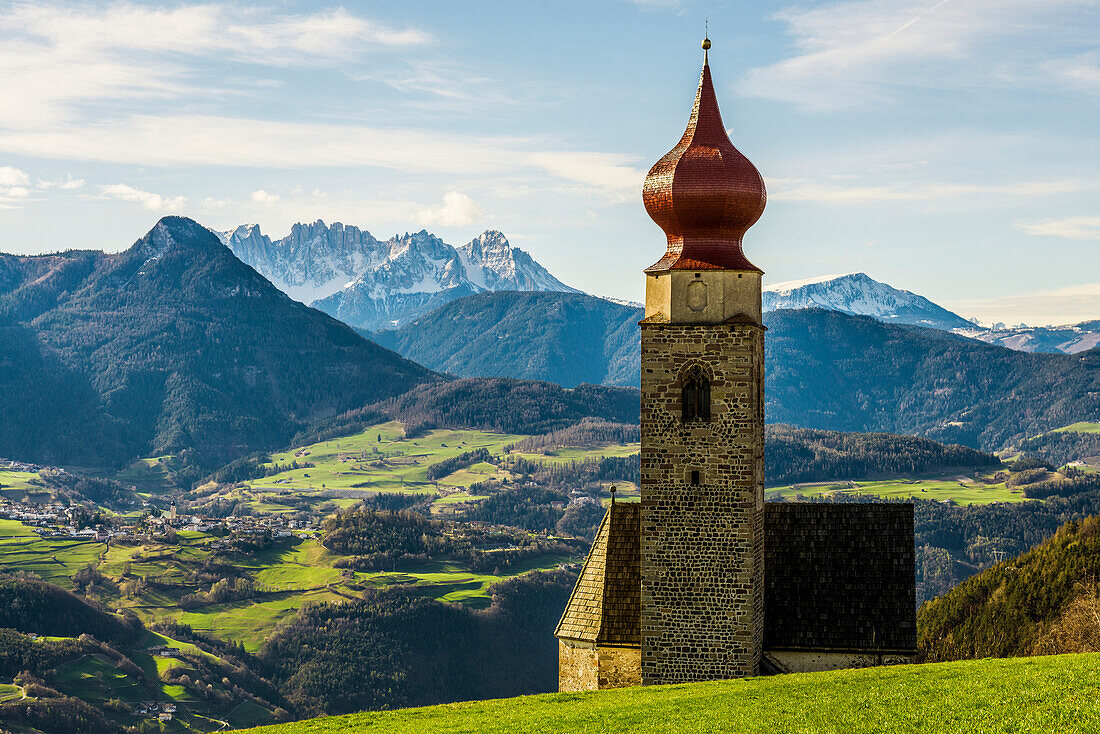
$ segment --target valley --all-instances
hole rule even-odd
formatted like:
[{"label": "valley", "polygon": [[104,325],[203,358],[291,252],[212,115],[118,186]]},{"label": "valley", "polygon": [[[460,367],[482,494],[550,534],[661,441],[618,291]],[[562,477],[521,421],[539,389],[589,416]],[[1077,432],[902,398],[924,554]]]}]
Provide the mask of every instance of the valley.
[{"label": "valley", "polygon": [[668,0],[506,4],[18,0],[0,4],[0,696],[0,734],[774,734],[1031,734],[1100,732],[1100,236],[1096,191],[1100,129],[1100,0],[1067,3],[840,0],[707,4]]},{"label": "valley", "polygon": [[[41,684],[11,669],[0,682],[4,723],[60,713],[118,725],[209,731],[314,715],[513,695],[552,688],[556,673],[552,630],[615,487],[617,501],[638,501],[639,479],[638,308],[571,292],[482,292],[448,301],[395,331],[360,332],[286,298],[192,221],[169,218],[126,252],[5,259],[0,305],[16,325],[0,332],[18,359],[6,364],[8,422],[1,425],[0,501],[0,570],[43,620],[58,600],[42,596],[42,583],[137,631],[102,650],[68,628],[45,634],[21,618],[18,630],[58,639],[53,667],[36,666],[64,703],[21,697]],[[767,313],[766,393],[769,424],[764,431],[768,501],[914,501],[918,603],[945,593],[1100,508],[1100,433],[1094,355],[1023,354],[934,329],[826,310],[799,307]],[[105,350],[89,347],[112,328],[105,314],[125,314],[129,328]],[[504,283],[479,264],[477,287]],[[394,267],[418,247],[393,244]],[[178,333],[157,337],[163,318],[181,323]],[[218,665],[244,676],[225,687]],[[137,665],[127,675],[111,671],[123,657]],[[121,276],[140,279],[136,291],[118,287]],[[30,644],[17,632],[10,645]]]}]

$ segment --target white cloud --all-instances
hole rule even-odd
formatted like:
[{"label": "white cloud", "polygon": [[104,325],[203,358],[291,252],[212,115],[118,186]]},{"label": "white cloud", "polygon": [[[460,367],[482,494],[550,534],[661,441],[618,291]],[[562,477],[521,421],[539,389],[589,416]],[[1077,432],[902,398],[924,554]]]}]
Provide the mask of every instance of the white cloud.
[{"label": "white cloud", "polygon": [[1100,52],[1093,51],[1067,59],[1059,59],[1049,62],[1045,68],[1057,79],[1072,87],[1095,93],[1100,93]]},{"label": "white cloud", "polygon": [[53,181],[39,180],[36,185],[38,189],[50,189],[55,188],[63,190],[74,190],[83,187],[85,179],[74,179],[69,173],[65,180]]},{"label": "white cloud", "polygon": [[[397,50],[425,45],[431,37],[419,29],[385,25],[346,9],[294,14],[268,4],[142,5],[118,1],[104,4],[18,1],[0,6],[0,150],[41,158],[150,166],[329,167],[378,167],[408,173],[520,178],[519,185],[553,176],[603,192],[635,192],[643,176],[626,157],[589,152],[545,153],[546,141],[514,136],[480,136],[437,130],[307,121],[262,120],[214,113],[220,94],[256,93],[256,80],[266,78],[267,70],[255,66],[326,67],[349,73],[357,66],[371,69],[372,78],[411,92],[427,92],[439,98],[504,104],[506,97],[490,78],[465,71],[460,65],[430,59],[402,58]],[[407,74],[377,70],[405,65]],[[376,54],[367,65],[361,62],[373,51],[387,51],[387,55]],[[41,188],[61,188],[60,182],[45,181]]]},{"label": "white cloud", "polygon": [[8,209],[19,200],[27,198],[30,192],[27,186],[30,182],[30,178],[27,173],[14,167],[5,166],[0,168],[0,208]]},{"label": "white cloud", "polygon": [[1100,216],[1076,216],[1057,219],[1049,219],[1032,222],[1014,222],[1015,226],[1032,235],[1063,238],[1077,240],[1083,240],[1100,239]]},{"label": "white cloud", "polygon": [[158,211],[165,211],[170,212],[183,210],[187,202],[187,198],[182,196],[168,197],[138,189],[125,184],[114,184],[110,185],[101,185],[99,189],[102,196],[140,204],[147,209]]},{"label": "white cloud", "polygon": [[609,192],[639,194],[646,172],[631,165],[636,159],[630,156],[595,152],[568,152],[547,152],[533,153],[527,156],[527,160],[532,164],[556,176]]},{"label": "white cloud", "polygon": [[[827,109],[874,105],[890,99],[898,87],[970,88],[974,85],[1013,84],[1036,74],[1049,65],[1068,29],[1080,20],[1073,13],[1096,5],[1095,0],[843,0],[826,3],[786,7],[772,17],[786,25],[796,53],[772,65],[752,70],[740,88],[747,94],[790,102],[806,108]],[[1011,37],[1026,37],[1027,44],[997,43]]]},{"label": "white cloud", "polygon": [[21,186],[29,184],[30,179],[27,173],[19,169],[12,167],[4,166],[0,168],[0,186]]},{"label": "white cloud", "polygon": [[298,123],[197,115],[193,116],[137,116],[103,125],[92,123],[67,126],[63,129],[34,129],[0,134],[0,150],[19,151],[29,156],[70,160],[90,160],[151,166],[200,165],[288,168],[378,166],[409,172],[429,171],[466,174],[497,173],[515,167],[524,140],[501,137],[478,137],[439,132],[377,128],[348,124]]},{"label": "white cloud", "polygon": [[119,115],[118,101],[178,98],[186,94],[209,94],[210,83],[197,84],[196,63],[213,59],[223,66],[235,63],[301,67],[337,66],[371,51],[422,45],[430,38],[420,30],[392,28],[342,9],[306,14],[283,14],[262,5],[205,4],[173,7],[145,7],[124,1],[98,6],[64,3],[14,2],[0,9],[0,96],[5,102],[0,109],[0,126],[26,128],[67,121],[88,113],[88,106],[95,103],[116,103],[105,108],[106,119]]},{"label": "white cloud", "polygon": [[957,312],[977,316],[982,323],[1026,323],[1031,325],[1070,324],[1097,319],[1100,315],[1100,282],[1082,284],[992,299],[958,300],[950,303],[948,307]]},{"label": "white cloud", "polygon": [[671,10],[680,8],[682,4],[681,0],[626,0],[624,1],[647,10],[651,10],[662,9]]},{"label": "white cloud", "polygon": [[859,204],[881,202],[925,201],[941,199],[950,199],[963,196],[1026,197],[1047,196],[1082,190],[1083,185],[1076,181],[1042,181],[1011,184],[986,184],[935,182],[917,182],[888,185],[844,186],[823,184],[794,179],[773,179],[768,181],[770,199],[792,201],[808,201],[847,204]]},{"label": "white cloud", "polygon": [[418,213],[417,220],[421,225],[464,226],[469,225],[479,220],[484,216],[484,212],[468,195],[455,191],[450,191],[443,196],[443,204],[439,208],[424,210]]},{"label": "white cloud", "polygon": [[250,196],[250,199],[254,202],[262,204],[273,204],[279,201],[279,195],[271,194],[262,189],[253,192]]}]

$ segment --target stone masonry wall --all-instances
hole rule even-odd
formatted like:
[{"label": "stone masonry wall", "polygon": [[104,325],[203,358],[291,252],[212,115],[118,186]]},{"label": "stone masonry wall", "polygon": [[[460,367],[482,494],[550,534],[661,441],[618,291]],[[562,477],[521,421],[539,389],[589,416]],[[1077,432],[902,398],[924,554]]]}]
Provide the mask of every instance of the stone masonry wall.
[{"label": "stone masonry wall", "polygon": [[[763,475],[763,327],[752,323],[689,325],[643,322],[641,344],[642,417],[641,426],[642,684],[663,684],[757,675],[763,647],[764,568]],[[680,376],[697,363],[711,376],[711,419],[686,423],[681,419]],[[699,471],[699,485],[691,484],[691,471]]]},{"label": "stone masonry wall", "polygon": [[598,689],[599,660],[597,651],[594,645],[581,643],[573,643],[559,640],[559,692],[576,692]]},{"label": "stone masonry wall", "polygon": [[599,646],[598,651],[598,689],[619,688],[641,685],[640,663],[641,652],[639,647],[621,647]]}]

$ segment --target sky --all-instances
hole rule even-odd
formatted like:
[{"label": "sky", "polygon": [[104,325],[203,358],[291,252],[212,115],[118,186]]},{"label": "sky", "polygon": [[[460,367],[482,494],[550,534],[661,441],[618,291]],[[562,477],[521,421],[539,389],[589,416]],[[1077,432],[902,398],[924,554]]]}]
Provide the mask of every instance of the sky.
[{"label": "sky", "polygon": [[711,69],[730,139],[761,169],[769,191],[768,209],[744,239],[746,252],[773,283],[834,273],[861,272],[984,322],[1064,324],[1100,317],[1100,0],[813,0],[513,2],[274,2],[268,3],[2,2],[0,17],[0,251],[29,255],[81,247],[121,251],[167,214],[182,214],[218,230],[254,222],[275,239],[297,221],[338,221],[364,228],[379,238],[426,228],[458,246],[487,229],[499,229],[564,281],[594,294],[641,301],[644,269],[661,256],[665,238],[641,206],[640,187],[648,168],[679,140],[691,109],[702,61],[699,43],[709,22]]}]

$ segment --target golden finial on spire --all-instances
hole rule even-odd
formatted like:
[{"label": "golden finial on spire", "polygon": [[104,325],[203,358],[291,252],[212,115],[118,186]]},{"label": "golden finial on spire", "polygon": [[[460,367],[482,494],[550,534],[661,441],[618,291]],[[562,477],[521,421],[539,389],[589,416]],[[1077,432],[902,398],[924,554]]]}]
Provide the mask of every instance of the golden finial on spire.
[{"label": "golden finial on spire", "polygon": [[709,38],[709,18],[705,20],[705,36],[701,45],[704,52],[704,64],[708,64],[708,53],[711,46],[711,42]]}]

